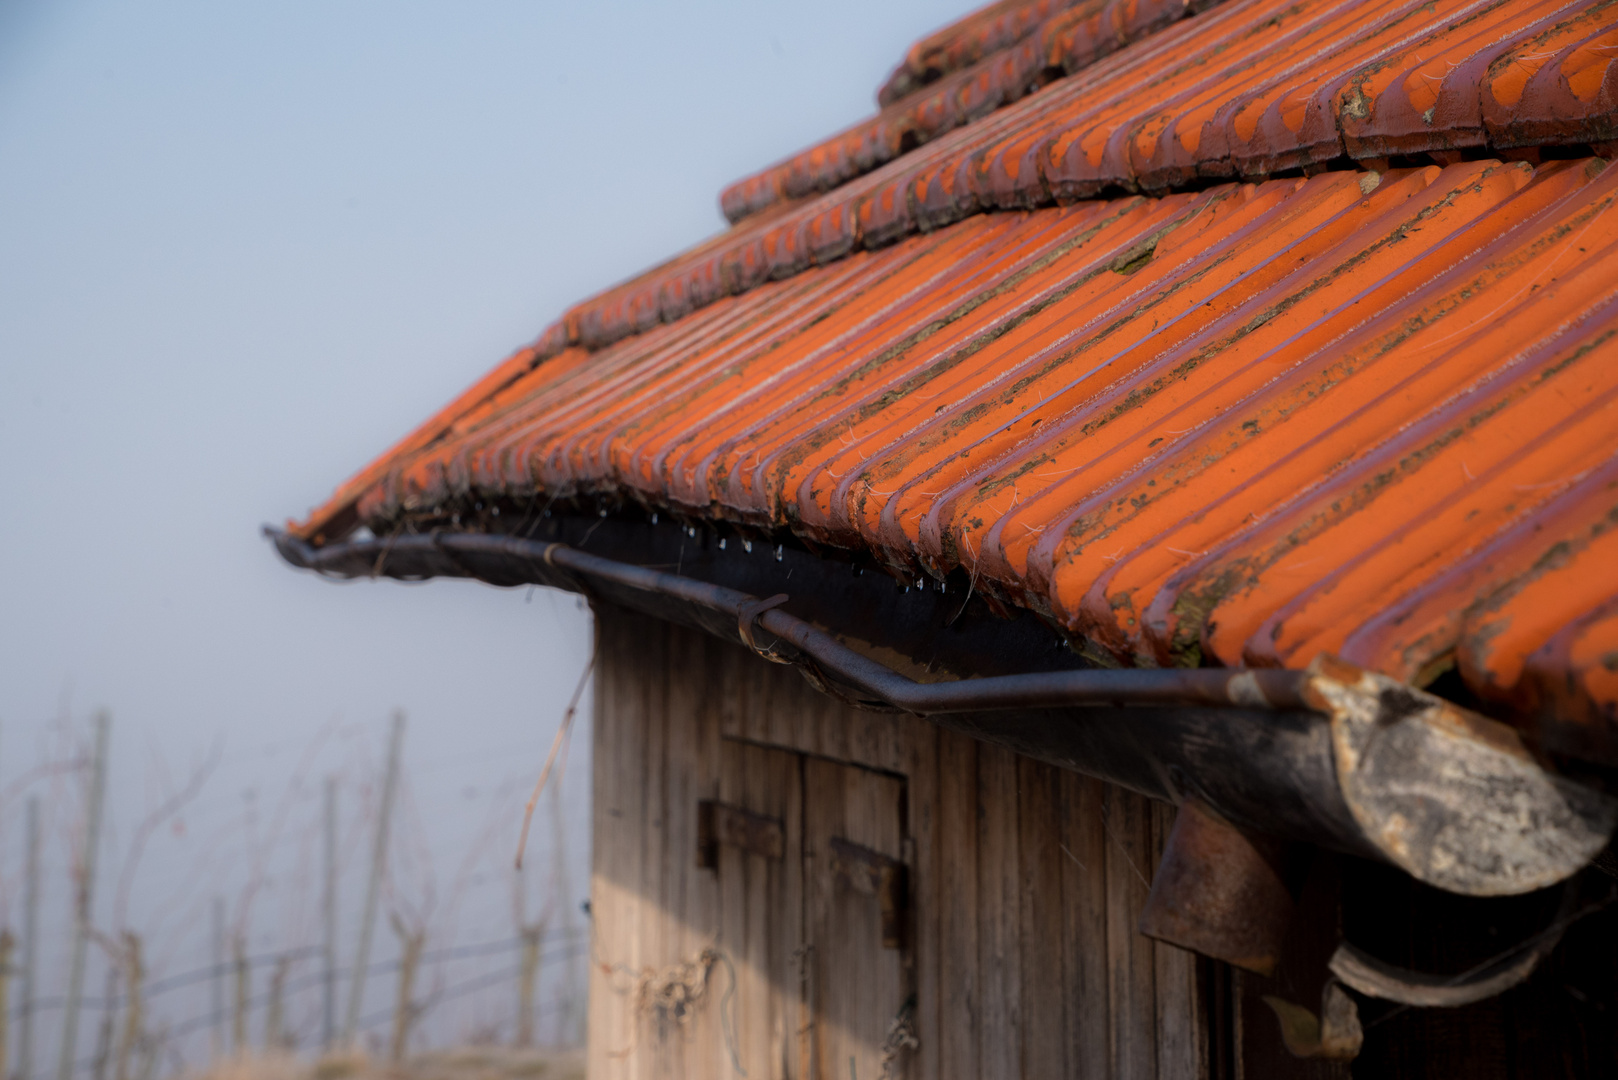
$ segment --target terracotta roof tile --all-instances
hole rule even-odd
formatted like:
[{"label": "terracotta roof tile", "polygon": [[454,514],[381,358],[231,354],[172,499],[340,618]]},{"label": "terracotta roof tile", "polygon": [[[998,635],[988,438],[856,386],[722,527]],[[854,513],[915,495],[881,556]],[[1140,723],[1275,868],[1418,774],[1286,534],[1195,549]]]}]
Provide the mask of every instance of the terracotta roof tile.
[{"label": "terracotta roof tile", "polygon": [[1612,64],[1618,50],[1618,9],[1610,2],[1578,6],[1577,13],[1552,22],[1547,20],[1512,40],[1508,47],[1492,54],[1484,74],[1481,96],[1484,123],[1491,145],[1504,148],[1552,145],[1569,142],[1603,143],[1618,137],[1613,115],[1618,96]]},{"label": "terracotta roof tile", "polygon": [[[980,594],[1036,610],[1125,664],[1303,665],[1323,651],[1419,684],[1452,666],[1483,701],[1536,725],[1551,747],[1618,762],[1618,212],[1618,170],[1593,157],[1535,162],[1549,147],[1603,143],[1611,128],[1609,3],[1234,0],[1155,35],[821,196],[783,204],[581,306],[353,480],[296,531],[319,542],[366,523],[376,531],[440,524],[477,502],[601,498],[866,553],[903,578],[956,575]],[[1244,184],[1219,178],[1329,160],[1326,170]],[[1460,159],[1504,148],[1523,160]],[[1373,161],[1375,171],[1341,167],[1346,154]]]},{"label": "terracotta roof tile", "polygon": [[[1604,143],[1614,139],[1614,99],[1606,75],[1618,41],[1611,0],[1438,0],[1317,3],[1237,4],[1234,35],[1205,16],[1187,39],[1194,48],[1165,54],[1163,66],[1116,88],[1133,90],[1110,104],[1127,118],[1120,133],[1090,99],[1044,116],[1047,137],[1062,138],[1056,126],[1064,120],[1084,125],[1083,132],[1070,132],[1048,167],[1047,181],[1058,196],[1089,197],[1109,183],[1159,190],[1208,177],[1257,177],[1346,155],[1360,159],[1469,149]],[[1017,100],[1063,73],[1071,74],[1164,28],[1195,9],[1183,0],[1094,0],[1049,14],[1041,25],[884,108],[881,114],[726,189],[720,206],[733,223],[780,201],[829,191],[961,125]],[[1016,199],[1026,205],[1031,195],[1017,185]]]},{"label": "terracotta roof tile", "polygon": [[901,98],[887,100],[881,113],[725,189],[720,196],[721,211],[733,223],[782,201],[828,191],[899,156],[910,149],[1021,98],[1058,76],[1069,74],[1159,30],[1195,9],[1189,0],[1088,0],[1073,7],[1048,3],[1015,5],[1019,19],[1048,15],[1042,22],[1016,23],[1026,31],[992,36],[992,40],[1005,42],[995,51],[958,50],[951,56],[973,56],[976,62],[934,67],[948,73]]},{"label": "terracotta roof tile", "polygon": [[459,500],[596,494],[871,552],[902,575],[964,573],[978,591],[1039,610],[1132,663],[1302,664],[1324,649],[1405,678],[1425,678],[1452,661],[1481,696],[1533,715],[1553,695],[1577,697],[1585,714],[1613,708],[1599,660],[1583,661],[1589,677],[1552,688],[1536,673],[1556,635],[1618,595],[1608,556],[1618,515],[1618,213],[1618,173],[1596,160],[1529,165],[1485,161],[1367,174],[1344,171],[1153,198],[1140,196],[984,216],[752,288],[590,354],[575,347],[536,367],[514,364],[433,439],[417,441],[376,469],[356,512],[382,531],[404,513],[440,514]]},{"label": "terracotta roof tile", "polygon": [[[1018,43],[1040,29],[1052,15],[1074,4],[1076,0],[1000,0],[974,12],[916,42],[878,91],[877,103],[885,108],[925,88],[928,84],[952,73],[971,66],[984,58]],[[1106,5],[1106,0],[1079,0],[1079,7],[1098,10]]]},{"label": "terracotta roof tile", "polygon": [[1534,726],[1546,734],[1547,740],[1567,753],[1612,763],[1613,730],[1618,723],[1618,601],[1608,599],[1584,609],[1578,617],[1557,631],[1546,644],[1526,659],[1518,698],[1529,711]]},{"label": "terracotta roof tile", "polygon": [[[1033,208],[1124,189],[1160,192],[1231,178],[1252,179],[1355,157],[1386,168],[1388,157],[1421,152],[1446,162],[1493,149],[1523,155],[1523,147],[1585,146],[1608,147],[1618,120],[1618,73],[1609,58],[1617,55],[1618,0],[1518,0],[1235,0],[1175,25],[1086,69],[815,198],[773,208],[670,263],[580,306],[566,321],[569,341],[597,348],[660,319],[684,317],[686,304],[663,306],[664,284],[672,277],[698,274],[735,294],[768,280],[984,211]],[[1497,88],[1518,96],[1509,116],[1492,106]],[[1531,77],[1524,73],[1524,57],[1537,57]],[[816,218],[814,243],[804,236]],[[1424,128],[1411,131],[1413,114]]]}]

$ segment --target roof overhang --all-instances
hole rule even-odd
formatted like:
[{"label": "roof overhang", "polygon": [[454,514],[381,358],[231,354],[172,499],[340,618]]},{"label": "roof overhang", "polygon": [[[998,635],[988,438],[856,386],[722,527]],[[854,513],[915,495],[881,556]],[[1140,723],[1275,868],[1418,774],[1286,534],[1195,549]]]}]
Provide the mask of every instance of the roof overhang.
[{"label": "roof overhang", "polygon": [[953,730],[1174,803],[1196,798],[1242,829],[1393,863],[1425,883],[1468,896],[1524,893],[1567,879],[1604,848],[1618,823],[1618,801],[1537,761],[1515,729],[1382,675],[1322,656],[1305,671],[1099,668],[1055,644],[1060,640],[1027,613],[1007,621],[948,591],[904,588],[795,547],[745,549],[708,530],[646,519],[557,515],[531,522],[519,535],[445,531],[346,541],[317,548],[284,532],[271,533],[281,556],[296,566],[337,578],[469,578],[504,587],[546,585],[709,632],[801,669],[815,686],[863,708],[912,712]]}]

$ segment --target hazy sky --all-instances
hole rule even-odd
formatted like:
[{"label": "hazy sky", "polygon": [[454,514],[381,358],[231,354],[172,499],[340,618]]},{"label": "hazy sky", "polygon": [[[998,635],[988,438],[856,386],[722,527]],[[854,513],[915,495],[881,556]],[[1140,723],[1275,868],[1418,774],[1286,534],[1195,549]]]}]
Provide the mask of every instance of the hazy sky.
[{"label": "hazy sky", "polygon": [[[0,460],[0,920],[16,921],[22,794],[41,794],[53,814],[47,861],[63,890],[71,788],[18,780],[64,749],[56,717],[114,713],[112,866],[128,848],[135,826],[221,738],[224,755],[198,801],[153,843],[130,905],[132,921],[166,922],[172,968],[194,939],[207,892],[239,898],[250,822],[262,843],[299,760],[334,719],[340,725],[307,769],[342,772],[349,807],[362,797],[390,709],[409,711],[406,764],[423,858],[434,856],[440,895],[468,838],[490,824],[492,792],[533,775],[588,652],[588,618],[568,595],[501,591],[470,584],[325,583],[279,564],[258,527],[297,515],[574,302],[718,230],[720,187],[871,112],[875,88],[909,43],[972,3],[725,4],[25,2],[0,9]],[[504,885],[491,877],[456,931],[466,941],[509,932]],[[261,900],[248,929],[263,947],[283,947],[311,924]],[[281,846],[310,835],[316,800],[297,795]],[[582,829],[587,760],[577,743],[566,793]],[[503,853],[516,826],[497,823]]]}]

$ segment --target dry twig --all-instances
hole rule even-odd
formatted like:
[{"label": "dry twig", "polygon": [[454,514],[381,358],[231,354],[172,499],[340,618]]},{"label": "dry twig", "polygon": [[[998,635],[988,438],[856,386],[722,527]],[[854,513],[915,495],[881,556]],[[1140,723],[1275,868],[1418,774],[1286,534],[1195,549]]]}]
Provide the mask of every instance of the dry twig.
[{"label": "dry twig", "polygon": [[521,871],[523,855],[535,808],[555,762],[568,734],[579,703],[594,665],[595,657],[593,652],[582,673],[554,739],[533,791],[526,805],[515,861],[515,868]]}]

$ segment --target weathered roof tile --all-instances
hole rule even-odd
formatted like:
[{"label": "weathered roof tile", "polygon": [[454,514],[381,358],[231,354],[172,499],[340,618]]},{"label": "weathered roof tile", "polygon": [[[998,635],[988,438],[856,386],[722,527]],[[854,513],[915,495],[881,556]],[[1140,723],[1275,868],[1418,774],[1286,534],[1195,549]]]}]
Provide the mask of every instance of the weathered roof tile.
[{"label": "weathered roof tile", "polygon": [[[1584,154],[1611,131],[1609,2],[1230,0],[811,200],[781,203],[657,269],[585,303],[347,485],[296,531],[319,542],[366,523],[378,531],[434,524],[472,501],[599,497],[866,553],[905,578],[957,575],[982,595],[1032,608],[1126,664],[1302,665],[1322,651],[1419,683],[1452,666],[1481,699],[1536,726],[1551,748],[1618,761],[1618,303],[1618,171]],[[1311,175],[1205,185],[1306,163]],[[1074,8],[1064,34],[1117,7]],[[1461,159],[1496,149],[1527,160]],[[1350,153],[1377,168],[1343,167]]]}]

